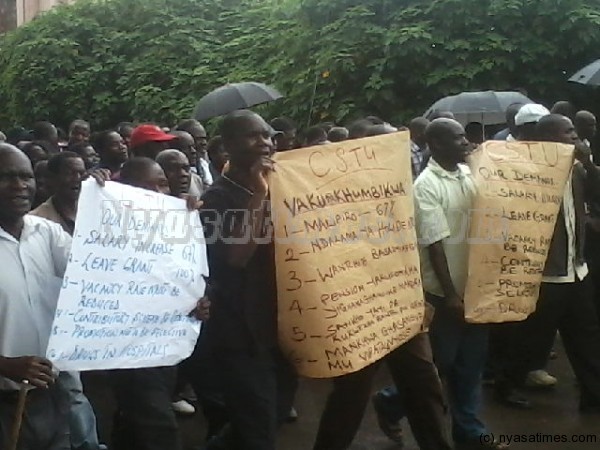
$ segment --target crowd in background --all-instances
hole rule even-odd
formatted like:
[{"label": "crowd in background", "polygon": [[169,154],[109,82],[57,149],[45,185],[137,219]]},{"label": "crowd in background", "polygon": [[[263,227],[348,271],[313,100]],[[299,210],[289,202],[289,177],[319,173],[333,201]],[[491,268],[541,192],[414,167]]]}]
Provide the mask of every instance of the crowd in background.
[{"label": "crowd in background", "polygon": [[[202,198],[201,218],[233,211],[253,211],[259,214],[227,214],[227,225],[217,231],[206,224],[206,233],[238,238],[248,226],[259,236],[269,218],[262,206],[268,199],[268,175],[273,169],[272,153],[409,130],[417,230],[420,236],[423,284],[427,302],[437,310],[428,333],[419,334],[383,359],[395,383],[372,396],[372,382],[380,363],[334,380],[319,426],[314,450],[342,450],[350,447],[371,397],[383,432],[394,442],[403,443],[401,419],[407,417],[420,449],[506,448],[505,443],[480,438],[490,433],[480,416],[482,384],[493,381],[497,401],[507,406],[524,409],[535,407],[521,389],[525,386],[548,388],[560,382],[545,370],[559,330],[581,392],[580,412],[600,414],[600,355],[599,296],[593,292],[600,279],[598,257],[600,246],[600,178],[591,149],[596,137],[596,118],[586,110],[577,112],[569,102],[558,102],[551,111],[538,104],[513,104],[507,110],[506,129],[486,128],[479,123],[459,124],[450,111],[435,111],[431,117],[417,117],[403,127],[371,115],[343,125],[326,122],[300,131],[291,120],[280,116],[268,122],[249,110],[236,111],[223,118],[218,135],[209,136],[201,123],[188,118],[169,130],[154,124],[121,123],[109,130],[95,131],[86,120],[75,119],[64,134],[50,122],[37,122],[30,131],[19,127],[0,135],[0,179],[0,255],[15,266],[6,271],[21,281],[13,284],[0,277],[0,378],[44,387],[53,397],[34,394],[20,449],[100,450],[93,408],[86,399],[78,376],[56,378],[42,348],[29,353],[14,343],[16,333],[27,334],[1,320],[1,315],[12,314],[25,330],[36,328],[27,321],[45,297],[43,282],[30,280],[27,270],[63,273],[70,240],[75,224],[81,182],[88,174],[179,197]],[[208,247],[210,316],[192,356],[178,366],[114,371],[110,379],[118,404],[110,447],[121,450],[177,450],[182,447],[175,414],[191,414],[199,404],[209,427],[205,449],[274,450],[278,425],[297,418],[293,404],[298,378],[277,345],[275,270],[271,244],[257,244],[254,240],[234,245],[219,240]],[[462,301],[466,279],[466,242],[450,243],[457,231],[452,214],[469,212],[476,190],[465,161],[471,151],[486,139],[561,142],[575,145],[576,162],[569,179],[546,266],[537,311],[525,322],[490,326],[465,323]],[[0,401],[13,405],[16,388],[8,382],[0,385]],[[6,438],[13,410],[0,414],[0,439]],[[15,292],[18,300],[31,306],[12,311]],[[451,434],[446,431],[446,404],[450,404]],[[67,410],[55,390],[68,391]],[[31,254],[19,253],[19,246],[29,245]],[[59,420],[68,415],[68,431]],[[61,230],[50,227],[44,218],[59,225]]]}]

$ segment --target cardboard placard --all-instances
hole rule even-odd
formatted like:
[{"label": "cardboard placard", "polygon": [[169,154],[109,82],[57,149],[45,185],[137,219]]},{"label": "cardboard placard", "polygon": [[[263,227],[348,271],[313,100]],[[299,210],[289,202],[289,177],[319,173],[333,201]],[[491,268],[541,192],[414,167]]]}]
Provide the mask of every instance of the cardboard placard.
[{"label": "cardboard placard", "polygon": [[469,234],[469,274],[464,298],[466,320],[473,323],[494,323],[522,321],[535,311],[544,268],[567,181],[573,166],[573,146],[555,143],[490,141],[485,143],[471,155],[469,162],[478,191],[472,213]]},{"label": "cardboard placard", "polygon": [[274,224],[278,293],[279,337],[281,346],[301,375],[316,378],[328,378],[354,372],[377,361],[420,332],[424,314],[424,305],[414,218],[409,140],[407,131],[393,134],[315,147],[276,154],[276,171],[270,178],[272,211]]}]

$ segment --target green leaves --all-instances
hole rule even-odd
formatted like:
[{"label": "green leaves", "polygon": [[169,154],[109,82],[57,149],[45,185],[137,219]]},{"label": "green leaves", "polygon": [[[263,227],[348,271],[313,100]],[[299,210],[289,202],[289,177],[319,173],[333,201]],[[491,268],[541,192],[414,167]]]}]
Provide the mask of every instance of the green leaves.
[{"label": "green leaves", "polygon": [[566,77],[596,57],[600,37],[600,11],[596,0],[311,0],[79,0],[76,4],[57,8],[0,39],[0,128],[49,118],[64,127],[77,116],[92,120],[94,127],[107,127],[123,120],[154,121],[168,125],[190,115],[198,98],[224,83],[254,80],[277,86],[286,97],[261,109],[266,115],[290,115],[302,125],[327,120],[342,122],[367,114],[377,114],[390,120],[403,121],[423,112],[435,99],[464,90],[528,88],[533,98],[555,100],[567,90]]}]

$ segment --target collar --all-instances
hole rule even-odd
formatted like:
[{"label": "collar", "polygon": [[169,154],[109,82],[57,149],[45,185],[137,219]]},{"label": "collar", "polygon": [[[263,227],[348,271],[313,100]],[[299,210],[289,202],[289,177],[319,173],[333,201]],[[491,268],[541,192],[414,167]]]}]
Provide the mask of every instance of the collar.
[{"label": "collar", "polygon": [[22,232],[19,240],[7,232],[0,226],[0,239],[11,241],[17,244],[31,235],[37,232],[40,225],[39,219],[28,214],[24,216],[24,224]]},{"label": "collar", "polygon": [[418,144],[411,140],[410,142],[411,146],[411,151],[414,153],[420,153],[426,151],[428,148],[426,144],[424,147],[420,147]]},{"label": "collar", "polygon": [[458,163],[458,170],[452,172],[448,171],[438,164],[433,157],[431,157],[427,166],[430,170],[441,178],[445,178],[455,180],[461,180],[471,175],[470,168],[465,164]]}]

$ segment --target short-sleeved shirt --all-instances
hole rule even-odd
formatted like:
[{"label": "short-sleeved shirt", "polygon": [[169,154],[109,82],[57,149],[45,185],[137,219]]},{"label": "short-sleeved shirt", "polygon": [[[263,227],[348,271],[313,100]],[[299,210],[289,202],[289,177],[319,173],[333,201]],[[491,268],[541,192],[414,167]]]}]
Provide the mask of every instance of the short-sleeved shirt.
[{"label": "short-sleeved shirt", "polygon": [[[275,278],[274,249],[270,238],[261,240],[254,254],[245,267],[235,267],[228,262],[228,246],[235,245],[230,240],[234,227],[241,221],[249,224],[247,206],[252,193],[223,176],[215,181],[202,197],[204,203],[201,213],[207,244],[211,294],[211,318],[206,327],[207,333],[213,346],[229,349],[250,350],[273,348],[277,341],[276,283]],[[249,232],[249,226],[244,229]]]},{"label": "short-sleeved shirt", "polygon": [[[0,227],[0,258],[7,269],[0,271],[0,355],[7,357],[32,356],[45,356],[63,276],[67,265],[71,244],[71,237],[57,224],[36,216],[28,215],[24,217],[24,226],[19,241]],[[16,385],[5,378],[0,377],[0,389],[14,389]]]},{"label": "short-sleeved shirt", "polygon": [[432,158],[429,162],[427,167],[416,180],[414,186],[415,208],[417,234],[419,238],[423,284],[425,291],[437,296],[444,297],[444,292],[432,266],[427,247],[441,240],[446,256],[450,275],[457,293],[463,296],[468,272],[468,229],[469,217],[476,190],[469,168],[465,165],[459,164],[457,172],[450,172],[444,169]]}]

